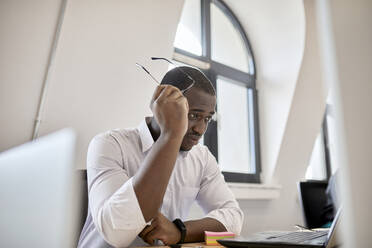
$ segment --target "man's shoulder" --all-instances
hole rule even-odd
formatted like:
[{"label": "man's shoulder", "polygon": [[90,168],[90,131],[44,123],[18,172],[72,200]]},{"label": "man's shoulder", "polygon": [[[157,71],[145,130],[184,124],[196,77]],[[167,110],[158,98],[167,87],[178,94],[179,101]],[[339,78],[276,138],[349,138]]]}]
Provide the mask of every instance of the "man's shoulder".
[{"label": "man's shoulder", "polygon": [[137,128],[119,128],[117,129],[113,129],[109,130],[99,133],[93,137],[92,142],[100,140],[104,140],[109,141],[116,142],[119,144],[124,144],[128,142],[131,143],[136,140],[137,140],[139,135],[138,130]]}]

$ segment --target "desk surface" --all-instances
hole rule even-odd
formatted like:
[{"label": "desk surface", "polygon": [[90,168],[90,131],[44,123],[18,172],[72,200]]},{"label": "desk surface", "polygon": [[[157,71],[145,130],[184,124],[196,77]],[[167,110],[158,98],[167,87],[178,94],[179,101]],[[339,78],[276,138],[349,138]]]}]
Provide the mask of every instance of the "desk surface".
[{"label": "desk surface", "polygon": [[[202,243],[188,243],[182,244],[181,248],[182,247],[189,248],[195,247],[193,248],[224,248],[224,246],[207,246],[204,242]],[[148,247],[157,248],[162,248],[171,247],[169,246],[147,246],[145,247],[135,247],[138,248],[150,248]]]}]

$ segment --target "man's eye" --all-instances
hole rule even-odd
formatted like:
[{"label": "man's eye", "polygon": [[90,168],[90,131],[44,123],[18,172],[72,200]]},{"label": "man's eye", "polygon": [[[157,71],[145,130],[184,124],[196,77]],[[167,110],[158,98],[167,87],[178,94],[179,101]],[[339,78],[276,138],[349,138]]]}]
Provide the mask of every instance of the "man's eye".
[{"label": "man's eye", "polygon": [[192,113],[189,113],[188,116],[189,119],[192,120],[196,120],[197,119],[197,115]]},{"label": "man's eye", "polygon": [[212,118],[210,117],[206,117],[205,120],[205,122],[210,122]]}]

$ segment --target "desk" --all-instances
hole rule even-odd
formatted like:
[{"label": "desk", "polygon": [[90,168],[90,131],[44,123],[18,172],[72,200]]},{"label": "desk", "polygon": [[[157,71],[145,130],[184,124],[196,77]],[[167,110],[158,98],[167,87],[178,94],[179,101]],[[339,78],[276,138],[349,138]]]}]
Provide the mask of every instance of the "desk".
[{"label": "desk", "polygon": [[[182,244],[182,248],[193,248],[191,247],[198,248],[224,248],[224,246],[207,246],[204,242],[202,243],[188,243]],[[147,246],[145,247],[135,247],[138,248],[150,248],[148,247],[155,248],[166,248],[171,246]]]}]

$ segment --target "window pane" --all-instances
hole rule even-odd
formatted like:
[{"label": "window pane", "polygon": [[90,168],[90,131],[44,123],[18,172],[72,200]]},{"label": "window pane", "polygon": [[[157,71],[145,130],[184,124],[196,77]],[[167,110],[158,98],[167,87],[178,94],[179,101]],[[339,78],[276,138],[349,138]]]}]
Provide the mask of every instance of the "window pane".
[{"label": "window pane", "polygon": [[174,43],[174,46],[199,56],[202,55],[201,38],[201,17],[200,0],[185,0],[183,9],[180,21],[178,25],[177,31]]},{"label": "window pane", "polygon": [[248,90],[244,85],[226,78],[218,77],[217,82],[217,101],[218,123],[218,160],[222,170],[230,172],[252,173],[250,161],[249,130],[249,116],[248,107],[249,97]]},{"label": "window pane", "polygon": [[212,60],[222,63],[245,72],[249,72],[248,57],[248,53],[245,47],[245,45],[239,32],[233,25],[226,15],[215,5],[211,3],[211,39],[212,47],[211,51],[212,55]]},{"label": "window pane", "polygon": [[305,177],[306,179],[321,180],[326,180],[327,176],[326,171],[325,150],[323,138],[323,131],[321,131],[316,140],[314,145],[312,154],[310,159],[310,163],[307,169]]}]

